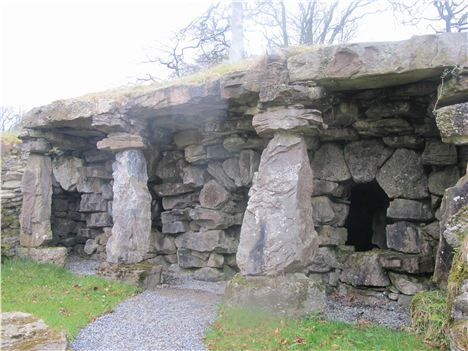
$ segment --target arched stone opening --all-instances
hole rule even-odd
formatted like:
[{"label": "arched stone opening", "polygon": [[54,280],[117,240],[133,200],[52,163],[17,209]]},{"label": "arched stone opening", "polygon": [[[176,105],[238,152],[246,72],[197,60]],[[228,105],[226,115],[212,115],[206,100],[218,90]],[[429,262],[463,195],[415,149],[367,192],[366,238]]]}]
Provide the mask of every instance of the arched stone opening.
[{"label": "arched stone opening", "polygon": [[366,251],[376,247],[381,248],[386,248],[386,212],[389,205],[389,199],[382,188],[375,182],[356,184],[351,190],[350,201],[350,211],[345,223],[348,233],[347,245],[353,245],[357,251]]}]

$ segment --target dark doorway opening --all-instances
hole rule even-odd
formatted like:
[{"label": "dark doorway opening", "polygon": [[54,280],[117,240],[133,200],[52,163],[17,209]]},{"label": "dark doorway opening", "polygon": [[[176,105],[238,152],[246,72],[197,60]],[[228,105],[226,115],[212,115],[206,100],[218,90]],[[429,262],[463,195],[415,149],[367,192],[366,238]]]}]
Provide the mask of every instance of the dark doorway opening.
[{"label": "dark doorway opening", "polygon": [[389,205],[389,199],[381,187],[375,182],[358,184],[351,189],[350,206],[350,211],[345,226],[348,230],[348,240],[346,244],[355,246],[356,251],[366,251],[376,247],[381,248],[386,248],[386,236],[385,232],[386,220],[386,211]]}]

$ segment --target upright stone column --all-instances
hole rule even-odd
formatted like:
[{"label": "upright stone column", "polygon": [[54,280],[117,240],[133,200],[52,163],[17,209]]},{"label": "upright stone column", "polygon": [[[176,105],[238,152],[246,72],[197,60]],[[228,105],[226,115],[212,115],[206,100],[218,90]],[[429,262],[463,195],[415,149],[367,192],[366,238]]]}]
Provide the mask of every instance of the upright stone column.
[{"label": "upright stone column", "polygon": [[20,220],[20,242],[21,246],[31,248],[38,247],[51,240],[52,236],[51,224],[50,220],[51,216],[52,194],[52,165],[50,157],[45,155],[32,153],[29,156],[22,180],[22,192],[23,196],[22,209]]},{"label": "upright stone column", "polygon": [[147,182],[148,178],[147,174],[146,161],[141,150],[134,149],[132,150],[126,150],[116,153],[116,159],[113,165],[113,176],[114,180],[113,189],[114,195],[112,212],[114,224],[112,230],[112,234],[108,241],[106,248],[107,256],[107,261],[113,263],[136,263],[144,260],[151,247],[151,196],[147,187]]},{"label": "upright stone column", "polygon": [[313,178],[305,142],[302,134],[323,126],[320,111],[292,107],[292,108],[269,111],[256,115],[253,120],[253,125],[259,135],[273,135],[261,158],[259,169],[249,193],[250,197],[243,221],[239,246],[237,254],[237,262],[241,274],[232,280],[227,289],[227,302],[236,305],[250,305],[289,315],[301,315],[322,309],[324,302],[324,294],[317,285],[302,273],[304,268],[311,263],[318,246],[318,238],[314,228],[311,202]]}]

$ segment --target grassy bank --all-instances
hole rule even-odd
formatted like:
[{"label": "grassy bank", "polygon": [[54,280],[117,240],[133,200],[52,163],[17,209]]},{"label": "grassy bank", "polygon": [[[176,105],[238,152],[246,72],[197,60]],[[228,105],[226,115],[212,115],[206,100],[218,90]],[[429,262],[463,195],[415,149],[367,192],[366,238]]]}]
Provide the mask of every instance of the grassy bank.
[{"label": "grassy bank", "polygon": [[99,315],[109,311],[121,301],[137,292],[137,287],[121,283],[112,282],[93,276],[82,277],[72,274],[63,268],[52,265],[38,264],[30,260],[18,259],[13,259],[2,262],[2,275],[1,280],[2,294],[1,298],[2,306],[2,311],[20,311],[30,313],[42,319],[52,328],[63,330],[67,333],[68,338],[71,339],[77,334],[79,330]]},{"label": "grassy bank", "polygon": [[327,321],[318,317],[312,317],[301,320],[283,319],[272,317],[259,312],[228,308],[224,308],[219,311],[217,319],[207,334],[206,343],[210,350],[312,350],[316,351],[323,350],[382,350],[388,351],[413,350],[432,350],[414,335],[404,332],[391,330],[380,326],[364,325],[351,325],[339,322]]}]

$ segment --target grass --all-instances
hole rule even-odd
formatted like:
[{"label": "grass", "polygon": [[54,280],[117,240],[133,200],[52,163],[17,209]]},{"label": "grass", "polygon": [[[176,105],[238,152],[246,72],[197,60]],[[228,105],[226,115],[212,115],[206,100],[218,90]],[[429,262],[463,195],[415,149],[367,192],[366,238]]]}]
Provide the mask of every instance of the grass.
[{"label": "grass", "polygon": [[416,294],[412,301],[411,308],[412,330],[423,337],[424,341],[429,344],[440,349],[444,349],[448,348],[447,332],[448,326],[448,315],[445,292],[438,290],[433,290],[431,291],[423,291]]},{"label": "grass", "polygon": [[48,264],[40,264],[24,259],[9,259],[2,263],[2,275],[1,280],[2,294],[1,299],[3,312],[12,311],[28,312],[42,319],[53,329],[66,331],[68,339],[73,339],[81,328],[100,315],[110,311],[121,301],[137,292],[137,287],[123,283],[111,282],[95,276],[77,276],[60,267]]},{"label": "grass", "polygon": [[269,316],[257,311],[223,307],[219,312],[217,320],[212,325],[206,336],[206,343],[210,350],[334,350],[383,350],[387,351],[414,350],[432,350],[429,346],[425,344],[414,335],[406,332],[391,330],[383,327],[371,325],[351,325],[345,323],[325,320],[317,316],[313,316],[301,320],[285,319]]},{"label": "grass", "polygon": [[192,74],[175,79],[147,84],[132,84],[124,87],[98,92],[87,94],[71,100],[88,101],[92,101],[98,98],[105,98],[118,100],[122,100],[134,97],[157,90],[175,86],[180,86],[193,85],[220,78],[228,74],[253,69],[258,66],[263,58],[263,56],[254,56],[235,63],[224,62],[202,70]]}]

